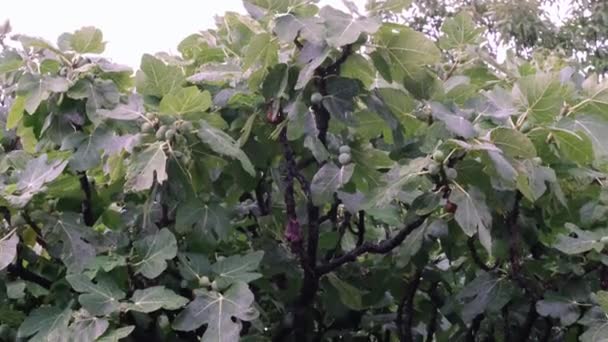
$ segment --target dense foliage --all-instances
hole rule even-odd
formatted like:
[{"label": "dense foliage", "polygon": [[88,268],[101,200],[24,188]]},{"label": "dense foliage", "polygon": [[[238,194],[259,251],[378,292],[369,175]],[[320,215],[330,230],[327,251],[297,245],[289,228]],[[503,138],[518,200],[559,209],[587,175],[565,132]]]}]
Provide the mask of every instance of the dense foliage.
[{"label": "dense foliage", "polygon": [[1,135],[0,170],[0,339],[10,341],[220,341],[397,341],[605,341],[608,336],[608,257],[602,252],[607,241],[608,192],[604,186],[608,166],[608,82],[556,56],[539,55],[529,60],[512,58],[499,65],[485,48],[483,31],[466,11],[443,22],[437,43],[407,26],[388,21],[410,5],[406,0],[370,0],[365,14],[318,7],[313,0],[245,0],[248,16],[227,12],[213,29],[188,36],[178,46],[179,55],[143,55],[138,72],[99,57],[105,45],[101,31],[90,26],[60,36],[56,44],[20,34],[9,38],[9,25],[0,28]]},{"label": "dense foliage", "polygon": [[440,35],[440,27],[446,19],[464,10],[469,11],[475,21],[484,31],[489,41],[489,50],[494,53],[508,46],[508,52],[521,56],[529,56],[540,53],[546,49],[566,57],[574,57],[585,67],[600,73],[608,73],[608,2],[604,0],[426,0],[419,0],[406,12],[391,16],[391,19],[409,23],[411,27],[434,37]]}]

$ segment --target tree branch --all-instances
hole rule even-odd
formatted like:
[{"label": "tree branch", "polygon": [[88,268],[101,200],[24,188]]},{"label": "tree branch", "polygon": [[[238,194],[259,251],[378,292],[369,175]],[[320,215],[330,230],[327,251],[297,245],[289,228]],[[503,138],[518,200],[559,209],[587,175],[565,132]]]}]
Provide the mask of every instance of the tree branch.
[{"label": "tree branch", "polygon": [[431,286],[428,292],[429,295],[433,304],[434,309],[432,314],[430,320],[427,325],[426,338],[426,342],[434,342],[434,335],[436,331],[437,327],[437,322],[439,315],[439,309],[443,304],[437,293],[437,288],[440,282],[434,282]]},{"label": "tree branch", "polygon": [[368,242],[363,243],[362,245],[339,257],[332,260],[327,263],[322,265],[317,268],[317,274],[322,275],[331,272],[346,263],[355,261],[360,256],[366,253],[375,254],[384,254],[389,252],[393,249],[400,245],[411,232],[422,224],[427,219],[428,215],[420,216],[414,221],[408,224],[403,228],[394,236],[391,238],[386,239],[376,244]]},{"label": "tree branch", "polygon": [[532,301],[529,308],[528,313],[525,320],[518,337],[517,341],[521,341],[524,342],[528,340],[531,334],[531,332],[535,322],[539,316],[535,309],[536,305],[536,301]]},{"label": "tree branch", "polygon": [[357,234],[357,239],[356,246],[358,247],[362,245],[363,245],[365,237],[366,228],[365,227],[365,211],[361,210],[358,213]]},{"label": "tree branch", "polygon": [[79,179],[81,188],[85,195],[85,197],[82,203],[82,211],[84,222],[87,226],[92,226],[95,221],[93,210],[92,197],[92,191],[90,183],[86,174],[86,172],[81,172]]},{"label": "tree branch", "polygon": [[473,320],[467,332],[465,339],[466,342],[475,342],[476,340],[476,336],[478,331],[481,326],[481,323],[485,317],[483,314],[478,314]]},{"label": "tree branch", "polygon": [[[400,340],[403,342],[413,342],[412,328],[414,313],[414,298],[420,284],[423,268],[418,268],[415,273],[412,280],[408,286],[405,294],[399,304],[397,311],[395,322]],[[405,315],[405,323],[403,320]]]}]

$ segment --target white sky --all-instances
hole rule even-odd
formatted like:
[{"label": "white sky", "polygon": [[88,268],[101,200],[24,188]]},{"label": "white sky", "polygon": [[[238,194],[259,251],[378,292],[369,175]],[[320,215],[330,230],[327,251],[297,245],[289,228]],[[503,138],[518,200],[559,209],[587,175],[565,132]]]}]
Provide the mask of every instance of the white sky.
[{"label": "white sky", "polygon": [[[0,22],[9,19],[13,28],[12,32],[41,37],[55,43],[60,33],[73,31],[83,26],[94,26],[102,30],[107,44],[103,55],[118,63],[137,68],[142,54],[162,51],[175,52],[179,42],[188,35],[214,26],[214,16],[229,11],[245,12],[241,0],[95,0],[0,0]],[[320,5],[329,5],[339,8],[344,8],[341,0],[321,0]],[[363,9],[365,0],[351,0]]]}]

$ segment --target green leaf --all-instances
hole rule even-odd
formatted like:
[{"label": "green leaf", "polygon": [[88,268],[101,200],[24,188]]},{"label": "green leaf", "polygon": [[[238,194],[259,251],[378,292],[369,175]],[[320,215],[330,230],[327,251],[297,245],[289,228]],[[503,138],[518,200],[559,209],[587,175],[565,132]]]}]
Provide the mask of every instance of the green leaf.
[{"label": "green leaf", "polygon": [[310,187],[313,203],[316,205],[320,205],[331,202],[333,197],[334,193],[349,181],[353,174],[354,168],[354,164],[349,164],[339,168],[334,163],[330,162],[323,165],[314,176],[310,185]]},{"label": "green leaf", "polygon": [[125,104],[121,103],[112,109],[111,110],[103,109],[98,110],[97,114],[104,117],[116,120],[122,120],[126,121],[135,120],[143,117],[145,112],[143,99],[139,95],[134,94],[129,97],[129,101]]},{"label": "green leaf", "polygon": [[298,60],[303,66],[300,72],[295,87],[295,91],[304,88],[313,77],[316,70],[328,57],[331,51],[329,47],[325,45],[319,45],[307,42],[306,41],[301,51]]},{"label": "green leaf", "polygon": [[608,313],[608,291],[599,291],[595,293],[595,297],[598,303],[604,312]]},{"label": "green leaf", "polygon": [[565,159],[575,162],[581,165],[587,165],[592,163],[594,155],[594,152],[592,143],[588,136],[581,132],[574,132],[560,129],[558,130],[552,130],[552,135],[560,151],[563,155]]},{"label": "green leaf", "polygon": [[9,233],[0,240],[0,271],[4,269],[10,265],[16,257],[17,253],[17,245],[19,241],[19,236],[15,233]]},{"label": "green leaf", "polygon": [[[379,185],[372,188],[373,194],[369,199],[366,206],[370,208],[381,208],[386,206],[396,199],[404,197],[403,188],[410,184],[414,183],[416,179],[429,162],[429,158],[417,158],[409,161],[406,165],[400,166],[396,166],[383,176],[383,178]],[[361,168],[360,163],[357,163],[357,169]]]},{"label": "green leaf", "polygon": [[608,121],[596,115],[578,115],[571,119],[561,120],[559,124],[559,127],[565,128],[571,131],[583,133],[590,139],[593,146],[594,157],[599,160],[604,160],[608,158],[608,133]]},{"label": "green leaf", "polygon": [[82,274],[72,274],[65,277],[75,291],[82,293],[78,298],[81,305],[89,312],[94,315],[103,316],[118,311],[119,307],[119,300],[125,298],[125,294],[109,276],[97,276],[97,283],[93,283],[88,277]]},{"label": "green leaf", "polygon": [[[431,40],[430,40],[423,34],[407,27],[395,24],[388,24],[384,23],[374,37],[374,43],[376,47],[377,56],[385,63],[391,66],[389,73],[393,81],[404,82],[405,78],[416,79],[421,75],[423,66],[437,63],[440,59],[440,52]],[[377,65],[377,60],[373,62]]]},{"label": "green leaf", "polygon": [[604,118],[608,118],[608,83],[605,79],[601,82],[598,82],[598,78],[597,74],[591,74],[582,84],[582,90],[585,97],[578,104],[573,107],[573,110],[578,112],[602,115]]},{"label": "green leaf", "polygon": [[318,44],[322,42],[325,36],[326,31],[323,20],[317,17],[300,17],[290,13],[287,13],[276,18],[275,23],[274,32],[281,41],[285,43],[293,43],[298,35],[306,41]]},{"label": "green leaf", "polygon": [[472,18],[467,12],[461,12],[456,15],[445,20],[441,28],[443,34],[439,40],[438,44],[443,49],[449,50],[450,49],[464,49],[468,45],[476,45],[480,36],[483,31],[481,28],[476,28]]},{"label": "green leaf", "polygon": [[242,71],[240,67],[236,64],[226,63],[222,64],[210,63],[199,68],[198,72],[193,75],[188,77],[187,80],[192,83],[198,84],[203,83],[223,83],[231,81],[238,79],[242,76]]},{"label": "green leaf", "polygon": [[362,33],[374,34],[379,28],[381,23],[379,17],[367,17],[355,18],[348,14],[328,6],[324,6],[318,14],[325,20],[325,25],[327,29],[327,37],[326,39],[329,45],[337,48],[346,45],[354,43]]},{"label": "green leaf", "polygon": [[365,87],[368,88],[371,86],[376,79],[376,72],[371,63],[366,58],[359,54],[351,54],[342,65],[340,69],[340,76],[346,78],[356,79],[362,82]]},{"label": "green leaf", "polygon": [[68,96],[74,99],[87,99],[86,106],[87,115],[92,122],[97,123],[101,120],[98,117],[98,110],[106,108],[114,108],[119,102],[120,98],[120,94],[116,85],[113,81],[109,80],[96,79],[92,81],[87,79],[82,79],[75,84],[68,92]]},{"label": "green leaf", "polygon": [[513,89],[513,94],[520,109],[523,113],[522,115],[530,119],[533,123],[540,124],[544,124],[552,122],[559,115],[563,102],[564,91],[559,80],[555,75],[547,73],[539,73],[534,75],[522,77],[516,84]]},{"label": "green leaf", "polygon": [[550,297],[536,302],[536,310],[538,314],[544,317],[549,317],[557,319],[560,321],[562,326],[567,326],[571,325],[577,321],[580,315],[580,312],[577,303],[565,298],[554,297],[548,296]]},{"label": "green leaf", "polygon": [[84,54],[85,53],[94,53],[98,54],[104,52],[105,48],[105,42],[103,42],[103,36],[102,31],[94,27],[88,26],[80,29],[72,33],[65,33],[59,37],[58,46],[65,51],[73,51]]},{"label": "green leaf", "polygon": [[159,232],[134,242],[134,248],[138,262],[134,263],[136,274],[140,273],[145,277],[149,279],[153,279],[159,276],[167,267],[167,260],[173,259],[177,254],[177,242],[174,235],[167,228],[163,228]]},{"label": "green leaf", "polygon": [[346,123],[353,122],[352,114],[353,114],[355,103],[355,97],[360,93],[359,85],[355,80],[338,77],[332,77],[326,81],[327,94],[322,99],[323,108],[324,106],[332,117]]},{"label": "green leaf", "polygon": [[499,127],[491,131],[490,136],[492,143],[502,150],[504,154],[512,158],[522,158],[527,159],[536,157],[536,150],[532,142],[527,136],[516,130],[503,127]]},{"label": "green leaf", "polygon": [[432,102],[431,106],[433,117],[443,122],[449,130],[457,136],[467,139],[476,136],[477,134],[471,122],[456,113],[454,113],[442,104],[437,102]]},{"label": "green leaf", "polygon": [[457,205],[457,208],[454,217],[456,221],[462,229],[465,234],[470,237],[477,233],[482,244],[489,254],[492,254],[492,245],[490,232],[490,228],[492,224],[492,216],[487,204],[483,193],[475,187],[471,186],[468,191],[459,186],[455,186],[452,190],[449,198],[451,202]]},{"label": "green leaf", "polygon": [[337,290],[341,301],[345,305],[349,308],[355,310],[363,310],[364,308],[362,301],[362,298],[364,294],[362,291],[353,286],[337,277],[334,273],[329,273],[327,277],[332,286]]},{"label": "green leaf", "polygon": [[70,272],[75,273],[81,272],[94,261],[96,253],[95,247],[87,241],[85,234],[85,230],[89,229],[80,222],[80,218],[73,214],[66,213],[56,221],[52,229],[53,233],[57,235],[57,239],[62,242],[62,248],[60,254],[62,260]]},{"label": "green leaf", "polygon": [[161,114],[170,114],[181,115],[189,113],[206,111],[212,104],[211,94],[207,91],[200,92],[196,86],[190,86],[192,87],[181,88],[164,96],[160,104],[159,109]]},{"label": "green leaf", "polygon": [[0,75],[16,71],[20,69],[24,65],[24,61],[18,53],[14,53],[6,52],[0,59]]},{"label": "green leaf", "polygon": [[267,33],[255,35],[249,43],[247,47],[243,61],[243,70],[248,70],[255,65],[259,65],[263,70],[278,62],[278,52],[279,48],[278,44],[273,36]]},{"label": "green leaf", "polygon": [[366,8],[369,12],[375,14],[383,12],[396,12],[394,13],[400,12],[404,10],[410,6],[413,0],[375,0],[373,1],[368,1]]},{"label": "green leaf", "polygon": [[54,180],[61,175],[67,164],[67,161],[55,160],[47,162],[48,155],[44,154],[36,158],[28,161],[24,170],[19,175],[15,190],[12,195],[6,196],[9,201],[10,202],[17,207],[23,207],[29,202],[34,195],[44,191],[46,184]]},{"label": "green leaf", "polygon": [[213,291],[202,291],[197,296],[175,319],[173,323],[173,329],[180,331],[191,331],[196,329],[205,323],[207,327],[201,339],[202,342],[235,342],[239,340],[239,334],[241,327],[239,320],[246,321],[250,321],[256,318],[258,313],[252,306],[255,298],[245,283],[234,283],[224,294]]},{"label": "green leaf", "polygon": [[467,284],[456,296],[456,300],[463,304],[461,315],[465,322],[470,322],[478,315],[487,311],[497,313],[511,300],[511,296],[515,291],[505,278],[500,278],[490,273],[482,272],[472,281]]},{"label": "green leaf", "polygon": [[224,60],[225,56],[221,48],[217,47],[215,43],[215,38],[207,32],[203,32],[190,35],[183,40],[178,46],[178,50],[186,60],[195,60],[197,64],[203,65],[212,62],[220,62]]},{"label": "green leaf", "polygon": [[179,262],[178,266],[181,274],[184,279],[189,280],[200,280],[204,276],[208,276],[211,272],[211,265],[208,258],[205,255],[192,253],[180,253],[178,256]]},{"label": "green leaf", "polygon": [[223,240],[229,235],[231,225],[228,217],[228,213],[224,208],[217,204],[212,203],[206,204],[202,204],[196,201],[188,201],[178,207],[175,226],[177,231],[181,233],[186,233],[192,230],[193,227],[200,236],[205,236],[211,232],[214,232],[218,239]]},{"label": "green leaf", "polygon": [[236,255],[224,258],[216,262],[210,269],[217,275],[216,281],[218,288],[223,289],[235,283],[240,282],[248,283],[261,277],[261,273],[251,272],[258,269],[260,263],[264,255],[264,251],[256,251],[242,256]]},{"label": "green leaf", "polygon": [[12,104],[10,111],[9,111],[6,123],[6,129],[11,129],[16,128],[19,123],[22,119],[25,108],[25,103],[26,99],[22,96],[17,96]]},{"label": "green leaf", "polygon": [[66,336],[68,336],[68,324],[72,316],[72,312],[69,308],[63,309],[55,306],[53,307],[41,307],[33,310],[30,315],[26,318],[20,326],[17,333],[17,337],[24,338],[32,337],[27,341],[38,342],[57,342],[64,341]]},{"label": "green leaf", "polygon": [[201,121],[201,126],[197,134],[201,141],[211,148],[214,152],[234,158],[240,161],[244,170],[254,177],[256,173],[254,168],[246,154],[241,150],[237,141],[236,141],[230,136],[224,132],[211,126],[206,121]]},{"label": "green leaf", "polygon": [[151,188],[155,182],[161,185],[168,177],[166,167],[167,158],[163,150],[164,142],[156,142],[147,147],[145,150],[135,155],[128,166],[125,187],[129,191],[143,191]]},{"label": "green leaf", "polygon": [[291,9],[300,7],[306,4],[318,2],[318,0],[245,0],[244,3],[246,7],[252,5],[256,7],[267,11],[271,13],[283,13],[287,12]]},{"label": "green leaf", "polygon": [[585,231],[570,223],[566,223],[565,228],[576,235],[573,236],[564,234],[559,234],[556,240],[551,246],[564,253],[571,255],[581,254],[593,250],[600,252],[603,250],[605,244],[601,237],[608,235],[606,231]]},{"label": "green leaf", "polygon": [[131,153],[133,149],[139,142],[139,135],[130,135],[118,136],[102,127],[97,127],[94,132],[88,135],[81,132],[76,132],[64,139],[62,143],[61,150],[70,150],[77,149],[70,159],[69,164],[70,168],[75,171],[85,171],[94,168],[99,164],[103,157],[111,157],[115,155],[120,154],[123,150]]},{"label": "green leaf", "polygon": [[72,341],[87,342],[92,342],[96,341],[106,331],[109,326],[109,321],[95,317],[86,316],[77,318],[74,323],[70,327],[70,337]]},{"label": "green leaf", "polygon": [[186,305],[189,300],[174,293],[173,291],[162,286],[155,286],[140,290],[136,290],[130,300],[132,304],[130,303],[125,307],[129,310],[148,313],[161,309],[170,310],[176,310]]},{"label": "green leaf", "polygon": [[135,328],[135,326],[131,325],[132,326],[127,326],[116,329],[111,331],[96,341],[98,342],[118,342],[122,339],[128,337]]},{"label": "green leaf", "polygon": [[48,99],[51,93],[58,93],[68,91],[69,83],[67,79],[61,77],[41,76],[28,73],[19,78],[18,89],[18,94],[25,97],[25,110],[30,114],[34,114],[40,105],[41,102]]},{"label": "green leaf", "polygon": [[185,77],[182,70],[178,67],[166,64],[162,61],[148,54],[144,54],[141,61],[141,70],[137,71],[136,78],[137,91],[141,94],[162,97],[181,87],[185,80]]}]

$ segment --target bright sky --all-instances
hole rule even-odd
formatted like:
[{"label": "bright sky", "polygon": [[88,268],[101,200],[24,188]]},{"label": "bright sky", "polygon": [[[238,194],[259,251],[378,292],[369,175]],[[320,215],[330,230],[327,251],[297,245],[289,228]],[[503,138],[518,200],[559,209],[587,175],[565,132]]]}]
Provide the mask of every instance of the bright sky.
[{"label": "bright sky", "polygon": [[[174,52],[179,42],[188,35],[214,26],[214,16],[229,11],[245,12],[241,0],[142,0],[100,0],[96,1],[74,0],[1,0],[0,23],[9,18],[14,32],[41,37],[54,42],[61,33],[73,31],[83,26],[94,26],[102,30],[107,43],[104,55],[119,63],[139,67],[140,58],[143,53],[153,53],[161,51]],[[341,0],[321,0],[320,5],[329,5],[339,8],[344,8]],[[362,8],[366,0],[351,0]]]}]

